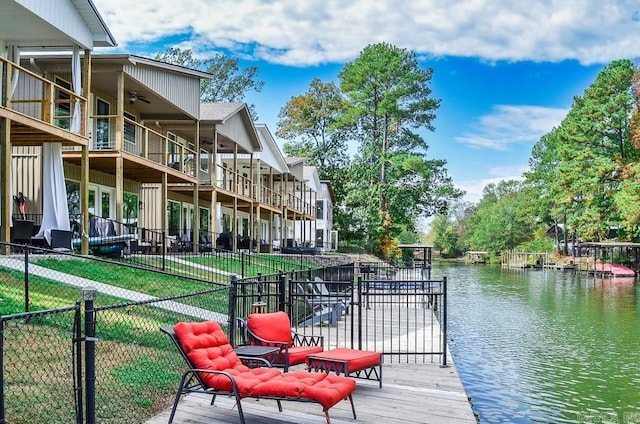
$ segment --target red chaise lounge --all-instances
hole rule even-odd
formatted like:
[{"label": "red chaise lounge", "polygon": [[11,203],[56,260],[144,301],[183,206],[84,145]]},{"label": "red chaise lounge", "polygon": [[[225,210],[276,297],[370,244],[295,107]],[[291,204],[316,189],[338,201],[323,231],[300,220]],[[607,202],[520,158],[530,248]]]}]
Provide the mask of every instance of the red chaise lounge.
[{"label": "red chaise lounge", "polygon": [[212,394],[215,398],[216,394],[234,395],[241,423],[245,423],[241,402],[242,398],[263,398],[276,400],[281,411],[280,400],[310,402],[319,403],[323,408],[327,423],[330,424],[329,409],[342,400],[348,398],[351,404],[354,420],[356,415],[352,394],[356,387],[355,381],[351,378],[323,373],[311,373],[304,371],[281,373],[278,369],[267,367],[250,368],[244,364],[233,349],[220,325],[215,320],[195,323],[182,322],[172,327],[162,328],[172,339],[190,368],[183,373],[176,395],[169,420],[170,424],[173,420],[181,395],[194,392]]}]

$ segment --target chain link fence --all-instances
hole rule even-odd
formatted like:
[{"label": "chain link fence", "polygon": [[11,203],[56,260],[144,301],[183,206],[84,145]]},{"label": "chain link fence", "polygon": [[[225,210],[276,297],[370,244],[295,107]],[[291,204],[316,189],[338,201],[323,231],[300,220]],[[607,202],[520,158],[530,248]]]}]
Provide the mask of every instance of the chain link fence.
[{"label": "chain link fence", "polygon": [[2,363],[1,383],[2,399],[0,406],[0,422],[16,424],[25,423],[79,423],[82,416],[82,396],[80,360],[80,303],[73,306],[43,311],[0,316],[0,356]]},{"label": "chain link fence", "polygon": [[[170,404],[184,366],[168,338],[159,331],[160,327],[186,321],[214,319],[226,326],[229,306],[228,284],[211,283],[204,280],[115,264],[111,261],[90,257],[82,257],[27,247],[0,243],[0,248],[11,254],[0,255],[0,319],[2,323],[2,395],[0,423],[141,423]],[[79,304],[88,292],[95,294],[90,307]],[[79,378],[78,370],[84,373],[84,379]]]}]

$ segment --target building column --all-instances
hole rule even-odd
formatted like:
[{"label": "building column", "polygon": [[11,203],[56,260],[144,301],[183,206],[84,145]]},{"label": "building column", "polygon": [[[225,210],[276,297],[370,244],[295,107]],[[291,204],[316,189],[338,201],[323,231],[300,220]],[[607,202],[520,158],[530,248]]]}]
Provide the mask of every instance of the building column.
[{"label": "building column", "polygon": [[[11,121],[5,118],[0,118],[0,162],[2,165],[2,171],[0,177],[0,183],[2,195],[0,197],[0,207],[2,234],[0,234],[0,240],[10,243],[10,226],[11,222],[10,209],[10,202],[12,201],[10,184],[11,162],[11,139],[10,135]],[[9,248],[7,251],[1,253],[9,253]]]},{"label": "building column", "polygon": [[195,121],[196,129],[196,133],[195,137],[196,149],[195,168],[194,173],[196,178],[196,182],[194,186],[193,197],[194,210],[193,231],[192,250],[197,253],[200,242],[200,214],[199,197],[200,185],[199,181],[200,165],[200,134],[199,121]]},{"label": "building column", "polygon": [[[90,163],[89,152],[90,147],[88,144],[82,147],[80,190],[81,230],[81,244],[80,248],[81,254],[85,255],[89,254],[89,242],[88,237],[90,221],[89,212],[89,199]],[[84,112],[84,135],[88,136],[89,129],[91,124],[90,113],[92,109],[91,99],[92,69],[91,54],[90,50],[85,49],[84,54],[84,63],[82,75],[82,94],[86,101],[86,109]]]},{"label": "building column", "polygon": [[123,223],[124,185],[124,164],[122,155],[124,132],[124,103],[125,99],[124,94],[124,73],[119,71],[117,82],[117,98],[115,134],[115,148],[118,153],[116,160],[115,191],[116,209],[116,222]]}]

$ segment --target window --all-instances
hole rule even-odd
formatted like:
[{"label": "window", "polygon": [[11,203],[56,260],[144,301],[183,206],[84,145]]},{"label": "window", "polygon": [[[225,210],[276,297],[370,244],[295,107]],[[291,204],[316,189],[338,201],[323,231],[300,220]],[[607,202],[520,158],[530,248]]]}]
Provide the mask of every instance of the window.
[{"label": "window", "polygon": [[126,224],[130,224],[137,227],[138,215],[138,195],[131,193],[123,193],[123,214]]},{"label": "window", "polygon": [[[68,92],[55,88],[55,108],[54,125],[65,130],[70,130],[72,116],[71,111],[71,96]],[[68,90],[71,90],[71,83],[64,80],[56,76],[55,83],[58,85]]]},{"label": "window", "polygon": [[193,205],[184,203],[182,210],[182,240],[187,241],[185,240],[193,241],[192,232],[193,228],[192,227],[194,220],[194,209]]},{"label": "window", "polygon": [[177,236],[180,234],[181,216],[181,206],[179,202],[169,201],[167,206],[168,220],[169,229],[168,230],[170,236]]},{"label": "window", "polygon": [[71,220],[79,220],[81,212],[80,199],[80,182],[71,181],[65,180],[68,204],[68,212]]},{"label": "window", "polygon": [[205,173],[209,173],[209,154],[206,150],[202,149],[201,148],[200,157],[200,170]]},{"label": "window", "polygon": [[209,232],[210,216],[209,209],[205,208],[200,208],[199,220],[200,224],[200,232],[204,234],[208,234]]},{"label": "window", "polygon": [[90,215],[113,219],[115,218],[115,189],[110,187],[102,186],[90,185],[89,190],[89,211]]},{"label": "window", "polygon": [[316,203],[316,218],[319,219],[324,219],[324,200],[317,200]]},{"label": "window", "polygon": [[96,101],[96,115],[98,116],[95,121],[95,148],[100,149],[110,149],[110,104],[99,98]]},{"label": "window", "polygon": [[136,144],[136,125],[129,121],[136,122],[136,117],[128,112],[124,112],[124,117],[126,118],[124,122],[124,140],[129,143]]},{"label": "window", "polygon": [[324,230],[322,229],[317,229],[316,232],[316,247],[323,248],[324,248]]}]

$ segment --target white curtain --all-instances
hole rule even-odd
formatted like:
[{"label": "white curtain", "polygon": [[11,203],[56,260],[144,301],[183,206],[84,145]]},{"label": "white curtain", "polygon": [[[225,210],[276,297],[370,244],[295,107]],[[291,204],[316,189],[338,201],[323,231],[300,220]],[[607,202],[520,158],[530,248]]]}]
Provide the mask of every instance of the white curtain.
[{"label": "white curtain", "polygon": [[70,230],[70,223],[69,219],[65,181],[62,156],[62,143],[45,143],[42,148],[43,178],[42,191],[43,189],[43,215],[41,229],[37,236],[44,237],[49,244],[51,241],[51,229]]},{"label": "white curtain", "polygon": [[[11,45],[9,48],[9,59],[14,63],[20,65],[20,54],[19,47],[15,45]],[[14,69],[11,81],[11,95],[14,94],[18,84],[19,71],[18,69]]]},{"label": "white curtain", "polygon": [[[81,73],[80,60],[79,47],[76,45],[73,50],[72,65],[72,81],[74,93],[78,96],[82,95],[81,80]],[[70,128],[70,132],[79,133],[81,128],[81,110],[79,101],[76,99],[73,109],[73,114]]]}]

